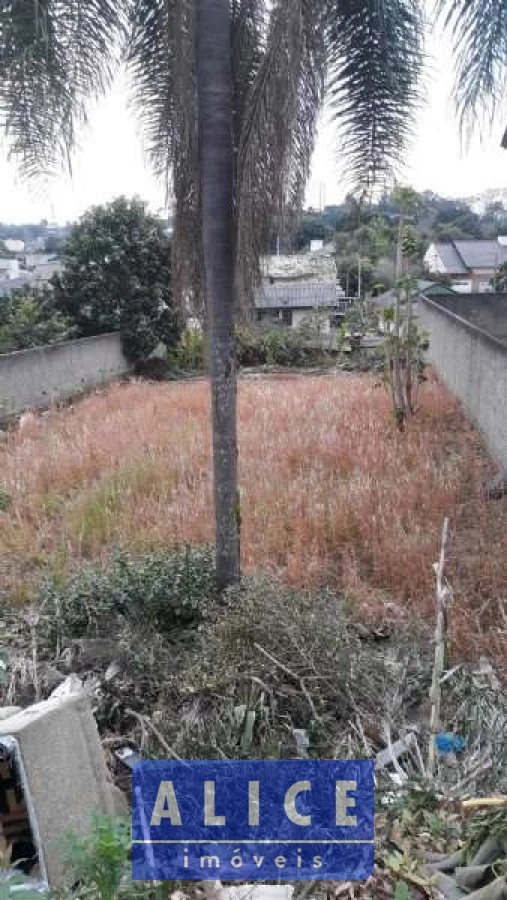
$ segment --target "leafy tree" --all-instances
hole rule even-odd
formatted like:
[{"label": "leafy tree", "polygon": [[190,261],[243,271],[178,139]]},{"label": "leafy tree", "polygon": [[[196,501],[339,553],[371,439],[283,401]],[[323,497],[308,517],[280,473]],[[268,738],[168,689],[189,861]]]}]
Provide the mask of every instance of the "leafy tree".
[{"label": "leafy tree", "polygon": [[[337,268],[337,277],[343,289],[348,297],[358,297],[360,291],[362,296],[372,290],[375,282],[374,271],[369,261],[361,257],[361,265],[359,265],[359,256],[346,256],[344,257],[338,257],[336,262]],[[361,285],[358,283],[361,277]]]},{"label": "leafy tree", "polygon": [[[172,172],[176,204],[174,255],[177,295],[185,290],[197,306],[203,307],[203,284],[208,317],[209,364],[212,384],[217,545],[225,534],[236,536],[217,551],[219,587],[236,581],[239,573],[239,519],[236,487],[237,444],[235,420],[234,309],[248,307],[259,272],[259,255],[274,218],[284,211],[292,215],[301,204],[309,169],[317,116],[326,86],[341,126],[349,173],[363,194],[401,163],[418,96],[423,21],[421,0],[121,0],[93,0],[71,3],[66,0],[17,0],[0,7],[0,120],[7,127],[11,150],[28,173],[59,168],[74,147],[77,123],[84,121],[88,99],[101,94],[109,83],[121,47],[126,47],[128,64],[158,172]],[[459,39],[460,55],[468,61],[458,73],[459,109],[476,109],[485,98],[501,95],[507,28],[504,2],[492,5],[484,0],[445,0],[442,4]],[[206,78],[216,77],[216,94]]]},{"label": "leafy tree", "polygon": [[71,324],[54,306],[54,300],[51,290],[47,288],[27,288],[14,293],[0,304],[0,353],[6,353],[33,348],[66,340],[74,336]]},{"label": "leafy tree", "polygon": [[492,281],[492,285],[494,292],[499,293],[507,292],[507,263],[504,263],[499,266]]},{"label": "leafy tree", "polygon": [[63,272],[53,278],[55,306],[75,325],[77,334],[82,337],[120,330],[126,356],[133,361],[148,356],[161,341],[171,346],[178,338],[180,331],[179,317],[174,313],[171,284],[170,242],[158,220],[147,212],[145,204],[136,199],[130,200],[120,197],[108,204],[90,209],[73,228],[62,252]]}]

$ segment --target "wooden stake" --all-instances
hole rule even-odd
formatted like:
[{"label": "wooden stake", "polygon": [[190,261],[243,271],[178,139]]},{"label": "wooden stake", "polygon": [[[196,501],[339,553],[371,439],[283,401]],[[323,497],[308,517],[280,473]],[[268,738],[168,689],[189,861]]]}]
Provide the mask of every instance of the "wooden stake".
[{"label": "wooden stake", "polygon": [[447,633],[447,606],[450,592],[444,580],[445,558],[445,553],[448,536],[449,519],[445,518],[443,526],[439,562],[434,567],[436,578],[436,598],[437,616],[435,636],[435,656],[430,697],[431,706],[430,725],[430,739],[428,751],[428,774],[430,778],[434,777],[436,768],[436,738],[440,729],[441,691],[441,681],[445,666],[445,656]]}]

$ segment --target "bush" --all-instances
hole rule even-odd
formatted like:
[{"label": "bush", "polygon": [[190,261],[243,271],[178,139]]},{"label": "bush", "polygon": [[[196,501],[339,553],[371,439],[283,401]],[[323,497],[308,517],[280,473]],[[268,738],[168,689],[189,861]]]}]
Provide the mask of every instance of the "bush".
[{"label": "bush", "polygon": [[1,300],[0,308],[0,353],[8,353],[56,343],[70,339],[75,335],[69,320],[54,308],[52,292],[48,287],[28,287],[15,291],[10,298]]},{"label": "bush", "polygon": [[131,832],[130,823],[128,819],[95,816],[89,831],[85,833],[70,834],[64,839],[63,858],[75,881],[81,887],[89,890],[100,900],[114,900],[118,894],[122,883],[128,875],[131,846]]},{"label": "bush", "polygon": [[134,558],[125,552],[117,555],[106,569],[87,564],[71,577],[62,582],[54,579],[41,584],[38,601],[43,612],[39,631],[42,643],[53,650],[59,641],[61,646],[81,637],[108,637],[115,634],[125,622],[147,626],[166,635],[176,630],[190,627],[198,624],[203,606],[214,595],[215,579],[213,555],[210,550],[185,548],[166,553],[155,552]]},{"label": "bush", "polygon": [[[307,729],[310,741],[309,755],[319,758],[346,758],[350,753],[348,722],[358,714],[364,726],[375,725],[384,718],[402,726],[407,709],[426,697],[431,679],[431,644],[422,638],[420,629],[400,628],[387,646],[358,621],[352,602],[332,590],[309,591],[294,589],[269,576],[248,578],[205,611],[205,625],[196,636],[197,645],[171,681],[164,720],[167,741],[182,758],[269,758],[286,758],[296,756],[291,729]],[[247,727],[247,710],[252,712],[253,730]]]},{"label": "bush", "polygon": [[169,351],[167,358],[167,362],[170,369],[175,370],[194,372],[202,372],[205,368],[205,345],[203,333],[187,328],[183,333],[179,341],[174,348]]},{"label": "bush", "polygon": [[[143,883],[133,883],[131,875],[131,825],[130,818],[95,816],[92,820],[90,829],[85,833],[71,833],[64,838],[63,847],[63,858],[75,884],[80,887],[79,896],[87,896],[102,900],[114,900],[118,897],[128,900],[136,898],[147,900],[161,900],[168,897],[181,884],[177,882],[167,882],[156,886]],[[75,893],[70,891],[61,895],[61,900],[70,900],[75,897]]]},{"label": "bush", "polygon": [[320,359],[321,353],[313,347],[308,346],[309,337],[304,327],[300,329],[273,329],[266,332],[262,338],[267,362],[274,365],[302,367],[314,364]]},{"label": "bush", "polygon": [[137,361],[134,366],[134,374],[138,377],[142,378],[146,380],[159,382],[168,380],[169,370],[167,360],[155,357]]},{"label": "bush", "polygon": [[263,365],[267,362],[266,348],[261,336],[254,330],[246,326],[239,326],[236,330],[236,356],[237,364],[241,367],[247,367]]}]

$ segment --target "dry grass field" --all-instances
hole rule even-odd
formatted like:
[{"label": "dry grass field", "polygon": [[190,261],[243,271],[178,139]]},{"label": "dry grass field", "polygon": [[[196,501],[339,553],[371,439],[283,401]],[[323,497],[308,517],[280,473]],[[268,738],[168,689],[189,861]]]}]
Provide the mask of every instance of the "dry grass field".
[{"label": "dry grass field", "polygon": [[[478,438],[446,391],[432,380],[423,388],[419,415],[404,436],[395,430],[386,394],[369,376],[316,377],[289,376],[241,381],[240,390],[240,471],[243,525],[242,538],[243,565],[246,571],[269,569],[296,585],[330,584],[341,588],[357,601],[365,618],[396,621],[412,613],[432,621],[434,597],[433,563],[437,558],[443,516],[450,515],[452,535],[448,571],[454,590],[452,629],[455,652],[463,657],[485,654],[501,662],[506,650],[505,602],[507,578],[507,502],[485,502],[479,488],[490,467]],[[137,550],[181,541],[199,544],[212,541],[210,436],[208,387],[203,381],[154,385],[133,382],[96,394],[71,407],[31,421],[0,446],[0,486],[13,500],[0,517],[0,590],[15,604],[28,600],[31,586],[45,569],[63,573],[84,558],[104,559],[115,546]]]}]

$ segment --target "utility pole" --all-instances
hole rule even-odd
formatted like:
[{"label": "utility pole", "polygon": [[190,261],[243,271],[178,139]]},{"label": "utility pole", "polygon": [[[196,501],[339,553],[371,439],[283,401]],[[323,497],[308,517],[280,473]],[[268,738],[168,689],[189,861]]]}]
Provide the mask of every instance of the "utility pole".
[{"label": "utility pole", "polygon": [[362,260],[360,255],[358,255],[358,299],[362,298],[361,297],[362,291]]}]

